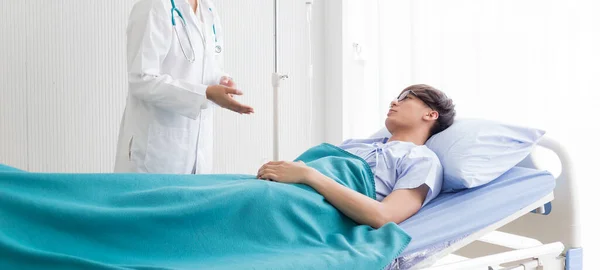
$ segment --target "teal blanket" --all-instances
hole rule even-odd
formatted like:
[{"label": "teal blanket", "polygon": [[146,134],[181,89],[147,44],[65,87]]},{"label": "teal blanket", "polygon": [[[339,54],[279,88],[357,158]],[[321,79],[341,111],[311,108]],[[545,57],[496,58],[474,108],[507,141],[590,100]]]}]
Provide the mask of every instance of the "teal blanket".
[{"label": "teal blanket", "polygon": [[[365,225],[359,225],[341,213],[310,187],[259,180],[252,175],[195,175],[31,173],[0,165],[0,269],[287,269],[382,269],[401,253],[410,241],[410,237],[394,223],[390,223],[377,230]],[[298,158],[341,184],[375,199],[374,181],[370,169],[363,160],[329,144],[323,144],[307,150]]]}]

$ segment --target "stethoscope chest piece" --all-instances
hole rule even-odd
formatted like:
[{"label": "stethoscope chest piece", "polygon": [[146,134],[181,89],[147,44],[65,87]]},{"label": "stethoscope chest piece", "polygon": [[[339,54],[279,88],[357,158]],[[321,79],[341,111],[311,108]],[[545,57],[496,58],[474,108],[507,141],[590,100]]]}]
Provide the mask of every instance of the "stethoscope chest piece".
[{"label": "stethoscope chest piece", "polygon": [[222,47],[219,45],[218,44],[215,48],[215,52],[217,53],[221,53],[222,51]]}]

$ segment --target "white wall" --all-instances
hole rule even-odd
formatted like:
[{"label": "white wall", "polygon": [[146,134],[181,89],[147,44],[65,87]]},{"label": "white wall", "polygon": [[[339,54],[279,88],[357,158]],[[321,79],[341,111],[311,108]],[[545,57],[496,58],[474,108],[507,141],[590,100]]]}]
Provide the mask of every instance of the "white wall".
[{"label": "white wall", "polygon": [[[345,0],[343,1],[328,1],[329,10],[327,14],[329,20],[326,26],[332,32],[326,38],[328,47],[333,53],[328,55],[327,84],[327,95],[331,95],[328,106],[334,108],[327,113],[328,125],[334,126],[326,134],[332,137],[332,143],[338,143],[344,139],[368,137],[383,126],[389,103],[408,83],[412,75],[412,46],[410,38],[412,28],[411,19],[411,1],[386,1]],[[383,21],[382,15],[392,16],[397,20],[392,26]],[[382,61],[382,59],[394,59],[390,61]],[[386,47],[385,44],[394,44]]]},{"label": "white wall", "polygon": [[23,10],[26,6],[24,2],[20,1],[11,2],[5,1],[0,1],[0,19],[1,17],[0,30],[1,44],[0,53],[0,159],[4,163],[12,164],[22,168],[26,168],[28,163],[27,156],[28,147],[27,140],[27,117],[26,102],[27,97],[26,56],[26,52],[22,47],[25,42],[26,35],[22,32],[27,19],[12,10]]},{"label": "white wall", "polygon": [[[124,40],[124,30],[129,3],[121,1],[2,1],[0,24],[1,34],[0,49],[2,70],[0,74],[0,89],[2,122],[0,122],[0,162],[34,171],[106,171],[111,168],[116,139],[116,133],[124,99],[124,88],[126,84]],[[25,11],[35,16],[23,16]],[[43,11],[30,13],[31,9]]]},{"label": "white wall", "polygon": [[325,131],[326,136],[325,141],[329,143],[339,143],[343,138],[343,101],[344,95],[343,91],[344,87],[345,54],[348,49],[345,42],[345,30],[347,26],[345,22],[346,14],[345,8],[347,7],[345,0],[326,0],[324,10],[324,42],[324,62],[326,76],[325,81],[324,95],[325,105]]},{"label": "white wall", "polygon": [[[127,16],[134,1],[99,1],[85,0],[44,1],[22,0],[0,2],[0,154],[0,163],[35,171],[72,172],[111,172],[113,165],[118,129],[127,91],[125,49]],[[241,116],[222,109],[215,115],[215,173],[255,173],[261,163],[272,157],[272,90],[270,80],[273,67],[273,0],[214,0],[221,14],[225,34],[225,66],[245,94],[240,100],[255,107],[256,114],[249,116]],[[291,76],[281,86],[281,159],[292,159],[308,147],[324,140],[323,99],[324,77],[322,73],[324,60],[315,61],[314,96],[312,128],[308,130],[309,120],[307,73],[307,29],[304,1],[279,1],[280,19],[280,72]],[[322,60],[324,3],[316,0],[313,9],[313,58]],[[41,10],[34,16],[22,16],[22,12],[30,9]]]},{"label": "white wall", "polygon": [[[224,28],[227,29],[225,40],[229,47],[225,60],[225,67],[236,79],[240,87],[246,94],[241,100],[255,107],[255,116],[241,116],[222,109],[217,115],[215,164],[217,172],[228,173],[237,173],[242,172],[255,173],[262,163],[272,157],[272,97],[271,74],[274,70],[273,39],[273,0],[225,1],[217,2],[222,14]],[[280,91],[280,159],[291,160],[310,146],[322,141],[324,136],[323,107],[323,92],[324,82],[322,57],[323,51],[323,5],[322,1],[315,1],[313,8],[312,32],[314,68],[312,122],[310,118],[308,71],[308,26],[306,18],[306,6],[304,1],[278,1],[279,18],[278,36],[278,73],[289,75],[289,79],[282,80]]]},{"label": "white wall", "polygon": [[[369,77],[374,75],[366,70],[373,62],[369,55],[368,41],[370,37],[368,33],[377,35],[379,30],[371,25],[363,25],[367,22],[364,16],[365,11],[372,12],[372,8],[367,1],[357,0],[327,0],[325,8],[325,62],[326,72],[325,102],[326,142],[337,144],[348,138],[368,136],[376,129],[383,125],[382,118],[368,108],[378,108],[378,86],[373,84],[368,85],[364,84]],[[363,54],[356,54],[355,43],[363,48]]]}]

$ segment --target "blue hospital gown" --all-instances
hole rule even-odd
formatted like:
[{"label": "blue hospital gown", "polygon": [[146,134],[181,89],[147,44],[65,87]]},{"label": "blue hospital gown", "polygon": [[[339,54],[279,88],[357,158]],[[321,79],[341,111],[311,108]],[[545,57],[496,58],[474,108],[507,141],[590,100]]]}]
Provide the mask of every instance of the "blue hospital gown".
[{"label": "blue hospital gown", "polygon": [[376,139],[351,139],[345,141],[338,147],[363,159],[369,164],[374,175],[376,194],[376,200],[381,201],[393,191],[399,189],[409,189],[416,188],[425,183],[430,189],[422,206],[424,206],[439,194],[442,186],[443,172],[441,164],[436,154],[424,145],[420,146],[410,142],[398,141],[387,142],[389,138],[378,138]]}]

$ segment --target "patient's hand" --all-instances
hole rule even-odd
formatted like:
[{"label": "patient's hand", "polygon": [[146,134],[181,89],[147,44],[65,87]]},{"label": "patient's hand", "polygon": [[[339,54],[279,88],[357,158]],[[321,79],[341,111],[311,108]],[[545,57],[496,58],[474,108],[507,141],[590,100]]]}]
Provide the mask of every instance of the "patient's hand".
[{"label": "patient's hand", "polygon": [[259,170],[257,174],[257,178],[267,180],[269,180],[286,183],[303,183],[306,181],[307,177],[314,169],[305,165],[303,161],[295,162],[280,161],[276,162],[269,162],[263,165]]}]

